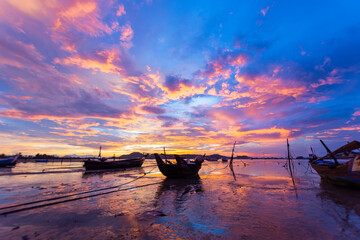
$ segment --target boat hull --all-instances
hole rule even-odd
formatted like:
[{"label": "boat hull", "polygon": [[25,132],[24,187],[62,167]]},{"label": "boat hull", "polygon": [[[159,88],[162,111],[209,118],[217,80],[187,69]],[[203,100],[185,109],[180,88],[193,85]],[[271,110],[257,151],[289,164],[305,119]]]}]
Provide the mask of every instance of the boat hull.
[{"label": "boat hull", "polygon": [[35,162],[40,162],[45,163],[43,162],[48,162],[48,159],[36,159]]},{"label": "boat hull", "polygon": [[15,157],[10,157],[2,159],[0,159],[0,167],[13,166],[17,163],[17,160],[18,156],[13,156]]},{"label": "boat hull", "polygon": [[168,164],[163,161],[162,160],[158,154],[155,154],[156,161],[159,169],[162,174],[169,178],[188,178],[199,177],[198,172],[201,168],[201,163],[180,163],[177,159],[177,164]]},{"label": "boat hull", "polygon": [[331,183],[338,185],[352,187],[360,188],[360,175],[350,175],[349,172],[349,164],[351,167],[351,161],[349,161],[334,168],[332,165],[328,164],[321,164],[311,163],[312,168],[318,173],[321,178]]},{"label": "boat hull", "polygon": [[145,158],[139,158],[135,159],[130,159],[117,161],[113,161],[103,162],[95,160],[88,160],[84,162],[84,166],[86,170],[93,170],[112,169],[121,169],[137,167],[141,167],[143,163],[145,160]]}]

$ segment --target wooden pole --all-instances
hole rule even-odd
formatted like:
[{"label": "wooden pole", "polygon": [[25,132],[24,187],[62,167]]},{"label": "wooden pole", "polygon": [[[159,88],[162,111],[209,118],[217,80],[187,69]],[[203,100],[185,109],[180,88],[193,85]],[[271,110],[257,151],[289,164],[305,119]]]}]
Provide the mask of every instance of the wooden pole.
[{"label": "wooden pole", "polygon": [[290,154],[289,143],[288,138],[287,140],[287,146],[288,160],[289,169],[292,179],[294,185],[295,187],[295,183],[294,181],[292,169],[291,162]]},{"label": "wooden pole", "polygon": [[233,146],[232,153],[229,165],[230,169],[231,170],[235,181],[236,181],[236,176],[233,169],[233,159],[234,151],[236,143],[236,141],[235,141]]}]

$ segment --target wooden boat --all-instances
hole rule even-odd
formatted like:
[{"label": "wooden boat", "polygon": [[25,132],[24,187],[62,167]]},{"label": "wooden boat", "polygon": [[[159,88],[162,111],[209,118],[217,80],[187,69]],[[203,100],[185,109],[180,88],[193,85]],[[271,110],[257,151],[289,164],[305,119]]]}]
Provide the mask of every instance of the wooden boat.
[{"label": "wooden boat", "polygon": [[[329,151],[329,153],[323,157],[316,160],[311,161],[311,166],[323,179],[339,185],[345,185],[355,187],[360,187],[360,154],[344,163],[339,163],[335,157],[335,154],[346,152],[349,153],[354,150],[360,148],[360,142],[356,141],[353,141],[341,147],[333,152]],[[322,160],[330,156],[334,159],[334,162],[330,161],[326,161]]]},{"label": "wooden boat", "polygon": [[48,162],[48,159],[36,159],[35,162],[40,162],[45,163],[43,162]]},{"label": "wooden boat", "polygon": [[126,168],[141,167],[143,163],[145,160],[145,156],[142,157],[129,159],[122,159],[110,161],[106,161],[109,159],[100,158],[102,159],[89,159],[85,161],[84,162],[84,166],[86,170],[91,170],[112,169],[121,169]]},{"label": "wooden boat", "polygon": [[210,161],[214,161],[214,162],[219,160],[219,158],[211,157],[205,157],[205,160]]},{"label": "wooden boat", "polygon": [[17,163],[17,160],[18,156],[13,156],[9,157],[0,159],[0,167],[13,166]]},{"label": "wooden boat", "polygon": [[177,163],[172,163],[169,161],[164,162],[161,158],[160,155],[155,153],[154,155],[157,163],[158,167],[162,174],[169,178],[185,178],[198,177],[198,172],[201,168],[202,163],[205,159],[202,157],[198,157],[193,161],[186,162],[184,159],[177,155],[174,155],[176,162]]}]

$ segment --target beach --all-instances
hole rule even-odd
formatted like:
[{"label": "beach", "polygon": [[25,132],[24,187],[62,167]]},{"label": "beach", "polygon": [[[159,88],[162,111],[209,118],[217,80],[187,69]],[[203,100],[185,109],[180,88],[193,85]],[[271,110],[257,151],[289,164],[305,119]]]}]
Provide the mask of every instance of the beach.
[{"label": "beach", "polygon": [[[0,169],[0,208],[23,203],[70,195],[72,196],[49,201],[54,205],[38,207],[0,216],[0,234],[3,239],[356,239],[360,233],[360,194],[358,190],[337,187],[322,181],[306,160],[294,160],[294,185],[286,164],[287,160],[271,159],[234,161],[235,180],[226,162],[204,162],[197,179],[167,179],[159,171],[153,159],[147,159],[142,168],[135,168],[118,171],[103,171],[85,172],[81,162],[18,163],[15,167]],[[49,202],[43,202],[1,210],[1,213],[26,207],[42,205]]]}]

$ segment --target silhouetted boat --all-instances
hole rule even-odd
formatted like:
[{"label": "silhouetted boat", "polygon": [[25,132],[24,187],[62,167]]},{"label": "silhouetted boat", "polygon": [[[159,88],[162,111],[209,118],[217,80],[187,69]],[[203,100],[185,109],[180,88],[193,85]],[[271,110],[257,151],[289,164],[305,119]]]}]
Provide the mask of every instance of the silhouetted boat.
[{"label": "silhouetted boat", "polygon": [[12,166],[16,164],[17,162],[17,160],[18,156],[13,156],[9,157],[0,159],[0,167]]},{"label": "silhouetted boat", "polygon": [[105,161],[108,160],[104,158],[98,159],[89,159],[85,161],[84,162],[84,166],[86,170],[90,170],[111,169],[131,168],[136,167],[141,167],[143,163],[145,160],[145,156],[137,158],[118,160],[109,161]]},{"label": "silhouetted boat", "polygon": [[[335,154],[346,152],[349,153],[354,150],[360,148],[360,142],[356,141],[353,141],[326,155],[316,160],[311,161],[311,166],[323,179],[339,185],[345,185],[349,186],[360,187],[360,154],[344,163],[339,163],[335,157]],[[330,156],[334,159],[334,162],[322,160]]]},{"label": "silhouetted boat", "polygon": [[218,161],[219,159],[220,158],[212,157],[208,156],[210,157],[205,157],[205,160],[210,161]]},{"label": "silhouetted boat", "polygon": [[170,178],[181,178],[198,177],[198,172],[201,168],[202,163],[205,159],[202,157],[196,157],[194,161],[190,161],[188,162],[184,160],[184,159],[177,155],[174,155],[175,159],[176,159],[176,163],[172,163],[169,161],[164,162],[161,158],[160,155],[155,153],[154,155],[157,163],[158,167],[162,174]]},{"label": "silhouetted boat", "polygon": [[35,162],[48,162],[48,159],[36,159]]}]

